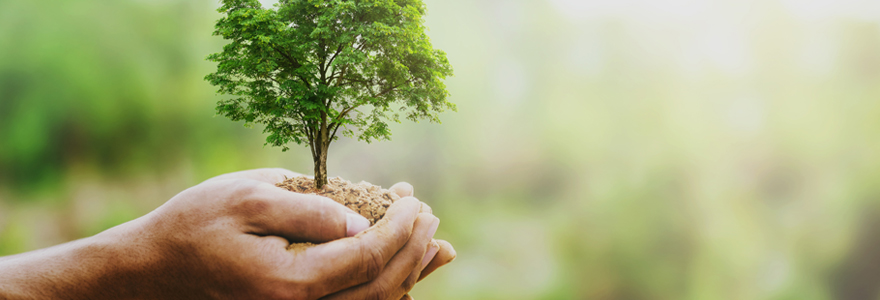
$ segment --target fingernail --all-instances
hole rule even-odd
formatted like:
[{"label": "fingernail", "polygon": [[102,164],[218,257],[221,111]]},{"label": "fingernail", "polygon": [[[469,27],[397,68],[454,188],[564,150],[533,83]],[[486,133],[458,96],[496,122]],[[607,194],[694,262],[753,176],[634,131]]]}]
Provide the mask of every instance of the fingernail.
[{"label": "fingernail", "polygon": [[439,224],[440,220],[438,218],[434,217],[434,220],[428,233],[428,235],[431,239],[434,236],[439,226]]},{"label": "fingernail", "polygon": [[424,269],[431,260],[433,260],[434,256],[438,253],[439,249],[439,245],[436,241],[432,240],[426,253],[421,264],[421,268]]},{"label": "fingernail", "polygon": [[427,213],[432,214],[432,208],[428,205],[426,203],[422,202],[421,204],[420,213]]},{"label": "fingernail", "polygon": [[410,184],[406,182],[400,182],[397,187],[409,196],[413,196],[414,194],[414,187]]},{"label": "fingernail", "polygon": [[365,230],[370,226],[370,222],[364,217],[358,214],[350,213],[346,213],[347,230],[347,234],[346,232],[347,237],[353,236]]}]

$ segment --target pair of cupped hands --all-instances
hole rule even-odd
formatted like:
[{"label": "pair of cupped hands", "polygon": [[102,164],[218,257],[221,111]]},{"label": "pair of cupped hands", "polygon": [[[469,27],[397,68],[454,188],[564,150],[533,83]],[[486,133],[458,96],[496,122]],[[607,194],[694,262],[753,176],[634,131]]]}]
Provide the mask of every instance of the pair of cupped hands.
[{"label": "pair of cupped hands", "polygon": [[[366,219],[340,204],[325,197],[293,193],[274,186],[279,182],[299,174],[283,169],[260,169],[226,174],[207,180],[180,193],[149,214],[91,237],[54,247],[0,259],[0,276],[10,276],[0,280],[0,290],[7,289],[9,299],[31,296],[67,299],[373,299],[389,300],[411,299],[408,293],[417,282],[455,258],[455,252],[449,242],[432,239],[440,223],[430,207],[413,197],[413,187],[405,182],[390,187],[402,198],[389,207],[384,218],[371,228]],[[286,250],[291,241],[316,243],[317,245]]]}]

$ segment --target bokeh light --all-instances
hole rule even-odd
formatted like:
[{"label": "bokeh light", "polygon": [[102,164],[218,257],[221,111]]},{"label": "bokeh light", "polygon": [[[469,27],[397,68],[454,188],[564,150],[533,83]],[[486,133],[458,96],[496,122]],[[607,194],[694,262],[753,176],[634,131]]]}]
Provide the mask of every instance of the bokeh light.
[{"label": "bokeh light", "polygon": [[[364,180],[385,186],[408,180],[442,220],[437,236],[455,244],[459,258],[416,286],[412,294],[419,299],[877,299],[880,276],[880,44],[880,2],[868,0],[746,0],[425,0],[429,14],[425,20],[434,46],[447,52],[456,74],[446,82],[459,112],[441,114],[442,124],[393,124],[393,141],[369,144],[343,139],[330,147],[329,173],[355,181]],[[259,128],[249,129],[214,114],[214,104],[221,98],[202,77],[215,67],[203,58],[223,46],[223,41],[211,35],[219,4],[208,0],[8,0],[0,2],[0,256],[36,249],[93,234],[151,211],[180,191],[214,175],[255,167],[283,167],[307,173],[312,167],[306,148],[294,147],[289,153],[265,146]]]}]

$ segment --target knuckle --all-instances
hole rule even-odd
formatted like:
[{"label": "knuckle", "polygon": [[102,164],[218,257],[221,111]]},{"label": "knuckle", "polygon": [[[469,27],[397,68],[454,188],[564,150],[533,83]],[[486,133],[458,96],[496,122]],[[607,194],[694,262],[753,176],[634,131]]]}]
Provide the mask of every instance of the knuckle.
[{"label": "knuckle", "polygon": [[250,198],[239,199],[234,206],[233,209],[237,212],[247,215],[261,215],[266,213],[270,209],[270,205],[267,200],[257,198],[249,197]]},{"label": "knuckle", "polygon": [[328,198],[318,197],[314,199],[318,201],[310,201],[315,204],[314,208],[316,212],[320,214],[320,218],[325,224],[330,223],[334,223],[338,222],[338,213],[342,213],[341,209],[338,203]]},{"label": "knuckle", "polygon": [[402,284],[402,288],[405,292],[409,292],[415,285],[419,276],[412,275],[406,278]]},{"label": "knuckle", "polygon": [[255,198],[263,192],[263,187],[261,182],[247,179],[235,179],[219,183],[224,188],[231,199],[242,199]]},{"label": "knuckle", "polygon": [[366,277],[371,280],[378,277],[381,273],[385,266],[385,259],[384,255],[380,249],[372,247],[368,247],[361,252],[366,256],[362,261],[364,262],[363,271]]},{"label": "knuckle", "polygon": [[376,282],[378,283],[371,284],[371,287],[365,298],[368,300],[389,300],[392,291],[387,284],[383,284]]},{"label": "knuckle", "polygon": [[386,226],[389,226],[390,233],[392,234],[391,238],[398,243],[404,243],[408,240],[412,232],[412,228],[398,222],[388,222]]},{"label": "knuckle", "polygon": [[404,203],[410,203],[407,205],[416,205],[420,206],[421,204],[419,203],[421,203],[416,197],[412,196],[407,196],[399,199],[398,201]]},{"label": "knuckle", "polygon": [[317,220],[321,222],[314,222],[317,226],[316,230],[320,232],[321,236],[336,236],[345,237],[345,218],[339,216],[344,216],[344,212],[335,201],[322,197],[315,197],[313,201],[309,201],[306,203],[310,203],[310,210],[314,213]]},{"label": "knuckle", "polygon": [[260,188],[259,182],[252,180],[238,179],[228,181],[223,183],[229,190],[229,195],[234,199],[240,199],[251,198],[259,192]]},{"label": "knuckle", "polygon": [[433,214],[433,211],[431,207],[427,204],[423,202],[422,201],[421,206],[420,213],[424,213]]}]

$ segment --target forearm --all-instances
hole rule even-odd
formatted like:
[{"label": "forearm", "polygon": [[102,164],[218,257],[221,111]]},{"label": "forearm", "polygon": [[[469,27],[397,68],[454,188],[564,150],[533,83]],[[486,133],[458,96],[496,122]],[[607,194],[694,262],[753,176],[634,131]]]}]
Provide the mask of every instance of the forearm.
[{"label": "forearm", "polygon": [[49,248],[21,254],[0,261],[0,298],[13,299],[80,298],[77,290],[91,285],[96,279],[95,274],[105,267],[103,263],[97,262],[96,255],[101,255],[102,247],[93,244],[91,239],[83,239]]},{"label": "forearm", "polygon": [[109,231],[95,236],[44,249],[2,258],[0,262],[0,299],[125,299],[131,291],[121,287],[127,286],[124,281],[133,279],[132,272],[132,258],[120,247],[119,238]]}]

